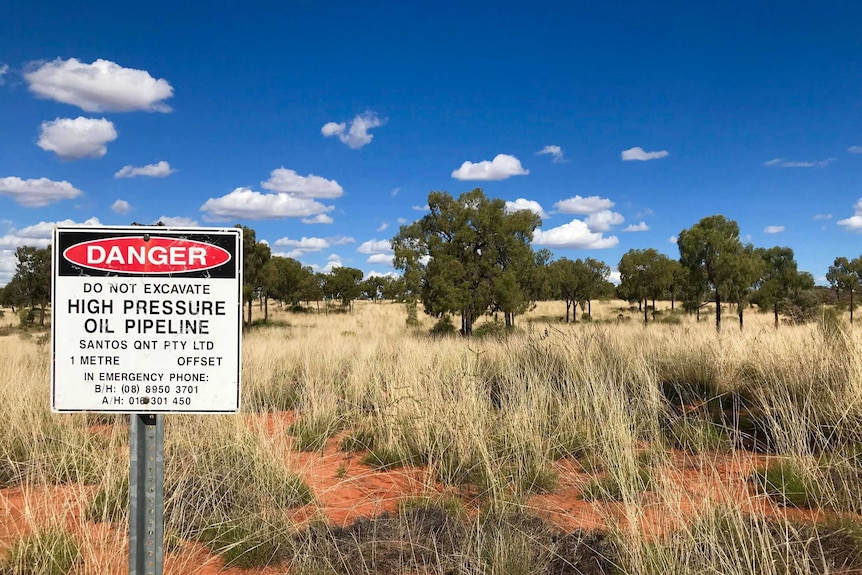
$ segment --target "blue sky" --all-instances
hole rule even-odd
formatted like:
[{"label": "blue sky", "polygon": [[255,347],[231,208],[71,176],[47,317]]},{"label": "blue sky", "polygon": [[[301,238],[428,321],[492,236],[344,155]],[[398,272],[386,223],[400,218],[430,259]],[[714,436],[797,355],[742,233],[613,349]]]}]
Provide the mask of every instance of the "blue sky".
[{"label": "blue sky", "polygon": [[47,245],[53,223],[129,224],[133,221],[212,226],[247,224],[277,252],[322,270],[341,264],[373,273],[393,272],[388,242],[401,224],[421,217],[430,190],[445,190],[455,195],[479,186],[490,196],[542,212],[543,225],[534,238],[535,247],[548,247],[558,257],[595,257],[615,267],[625,250],[652,247],[678,258],[674,237],[703,217],[719,213],[739,222],[742,238],[759,246],[791,246],[801,267],[820,280],[835,257],[862,254],[862,4],[855,2],[589,2],[276,2],[221,3],[163,2],[35,2],[4,3],[0,14],[0,286],[14,273],[14,249],[20,245]]}]

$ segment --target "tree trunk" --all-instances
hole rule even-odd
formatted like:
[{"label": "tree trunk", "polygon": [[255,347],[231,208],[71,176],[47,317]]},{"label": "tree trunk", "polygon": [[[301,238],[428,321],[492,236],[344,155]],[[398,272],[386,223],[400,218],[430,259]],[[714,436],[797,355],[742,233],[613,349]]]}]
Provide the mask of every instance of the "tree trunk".
[{"label": "tree trunk", "polygon": [[778,329],[779,325],[778,304],[777,300],[773,305],[774,311],[774,325],[775,329]]},{"label": "tree trunk", "polygon": [[699,324],[700,318],[700,306],[698,306],[695,311],[696,317],[696,322],[698,322]]},{"label": "tree trunk", "polygon": [[642,305],[645,326],[648,322],[648,301],[645,296],[643,299],[643,307]]},{"label": "tree trunk", "polygon": [[249,300],[248,303],[248,316],[247,325],[251,326],[252,320],[252,316],[253,300]]},{"label": "tree trunk", "polygon": [[587,302],[587,313],[589,318],[592,319],[591,316],[591,300],[588,299]]},{"label": "tree trunk", "polygon": [[853,323],[854,305],[854,289],[850,287],[850,321],[851,325]]},{"label": "tree trunk", "polygon": [[655,321],[656,309],[656,301],[654,297],[652,300],[652,317],[653,321]]},{"label": "tree trunk", "polygon": [[674,310],[675,298],[673,290],[671,293],[671,309],[672,311]]},{"label": "tree trunk", "polygon": [[716,290],[715,298],[716,310],[716,331],[719,332],[721,331],[721,301],[720,294],[718,290]]},{"label": "tree trunk", "polygon": [[268,323],[268,298],[264,298],[264,323]]},{"label": "tree trunk", "polygon": [[737,304],[737,310],[739,321],[739,328],[741,332],[743,329],[743,317],[744,309],[742,303],[743,302],[738,301]]}]

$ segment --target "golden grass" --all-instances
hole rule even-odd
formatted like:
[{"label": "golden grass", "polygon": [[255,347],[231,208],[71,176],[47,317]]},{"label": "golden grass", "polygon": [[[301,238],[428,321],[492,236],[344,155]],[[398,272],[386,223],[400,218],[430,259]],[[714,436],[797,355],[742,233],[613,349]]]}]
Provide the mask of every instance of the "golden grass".
[{"label": "golden grass", "polygon": [[[235,521],[265,540],[288,537],[292,509],[302,504],[302,496],[283,487],[305,471],[298,459],[289,456],[301,434],[314,449],[333,437],[363,431],[375,455],[396,462],[426,464],[426,495],[433,496],[441,483],[469,484],[484,511],[529,510],[532,494],[555,490],[556,458],[577,456],[588,470],[614,484],[616,505],[597,505],[623,546],[621,567],[627,573],[701,573],[705,569],[734,574],[814,572],[805,557],[788,557],[789,566],[769,562],[773,551],[789,543],[765,523],[752,522],[750,501],[741,501],[730,487],[720,482],[690,510],[689,494],[667,478],[679,471],[667,453],[676,442],[696,451],[740,448],[743,428],[730,429],[733,417],[756,417],[773,455],[792,461],[811,484],[820,485],[819,500],[824,508],[862,513],[859,457],[862,452],[862,335],[846,326],[835,329],[824,323],[772,329],[772,316],[746,310],[744,331],[738,331],[733,307],[727,308],[722,334],[715,333],[711,310],[703,310],[699,324],[692,316],[670,313],[668,302],[660,302],[656,321],[644,327],[641,314],[624,302],[594,302],[591,322],[561,323],[565,308],[560,302],[541,302],[528,315],[516,317],[517,331],[507,337],[470,338],[427,336],[434,319],[420,315],[421,329],[407,328],[403,305],[357,302],[353,314],[290,314],[270,305],[271,326],[248,330],[243,341],[243,413],[237,416],[169,416],[166,437],[170,495],[169,528],[186,538],[209,525]],[[86,415],[51,415],[48,408],[49,346],[15,335],[0,336],[0,401],[9,417],[0,430],[0,475],[7,484],[31,486],[67,482],[91,482],[95,489],[114,489],[129,463],[124,417],[94,435]],[[658,508],[678,528],[676,538],[658,546],[640,527]],[[294,409],[296,418],[290,430],[249,424],[249,414]],[[724,406],[728,420],[719,428],[720,437],[692,434],[684,443],[678,436],[716,416],[716,406]],[[691,554],[708,548],[711,566],[692,563]],[[669,388],[692,394],[675,408]],[[723,549],[729,539],[745,550],[732,558]],[[648,474],[652,496],[644,498],[643,474]],[[88,507],[93,491],[81,493],[81,506]],[[225,503],[241,489],[243,500]],[[704,476],[719,475],[719,470],[702,469]]]}]

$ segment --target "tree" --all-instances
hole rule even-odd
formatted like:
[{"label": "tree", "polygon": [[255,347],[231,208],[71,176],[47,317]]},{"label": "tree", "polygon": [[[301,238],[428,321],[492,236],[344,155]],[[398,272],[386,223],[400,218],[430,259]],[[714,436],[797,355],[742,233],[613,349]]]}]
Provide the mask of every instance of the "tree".
[{"label": "tree", "polygon": [[45,310],[50,301],[51,293],[51,247],[39,248],[28,246],[23,246],[16,249],[17,267],[11,283],[10,291],[20,304],[29,306],[31,310],[39,309],[40,315],[40,326],[44,326]]},{"label": "tree", "polygon": [[455,198],[445,192],[431,192],[428,197],[429,213],[411,224],[403,226],[392,240],[395,267],[403,271],[408,307],[420,297],[427,314],[437,317],[459,312],[461,319],[461,334],[470,336],[475,318],[494,306],[505,313],[508,321],[523,308],[529,297],[524,282],[528,262],[535,260],[530,245],[533,231],[540,223],[540,217],[527,210],[508,213],[503,200],[487,198],[480,188]]},{"label": "tree", "polygon": [[844,257],[837,257],[832,266],[830,266],[826,275],[827,279],[836,291],[837,298],[840,302],[840,292],[843,291],[849,295],[850,322],[853,323],[855,302],[854,295],[859,289],[862,282],[862,256],[851,261]]},{"label": "tree", "polygon": [[623,255],[618,265],[621,280],[620,285],[622,292],[643,302],[644,323],[648,322],[648,299],[652,299],[653,319],[655,319],[655,303],[672,282],[673,269],[670,258],[652,248],[644,250],[632,249]]},{"label": "tree", "polygon": [[[566,304],[566,311],[565,322],[569,322],[571,308],[584,298],[587,291],[586,285],[589,272],[584,262],[580,259],[573,261],[564,257],[554,261],[549,265],[554,284],[556,296]],[[573,318],[577,323],[576,309]]]},{"label": "tree", "polygon": [[770,248],[758,248],[756,251],[763,263],[763,271],[758,283],[757,300],[759,307],[772,307],[774,318],[774,328],[779,328],[779,309],[790,300],[795,291],[806,284],[805,277],[798,272],[793,250],[789,247],[781,247],[777,246]]},{"label": "tree", "polygon": [[[279,256],[273,256],[265,263],[262,270],[262,296],[265,302],[269,297],[292,306],[298,304],[302,299],[302,291],[305,278],[309,272],[297,260]],[[268,306],[264,305],[267,312],[264,321],[268,321]]]},{"label": "tree", "polygon": [[736,266],[734,266],[731,278],[727,283],[726,291],[728,299],[736,304],[740,331],[744,326],[744,309],[748,302],[753,289],[763,273],[764,263],[751,244],[746,244],[743,248]]},{"label": "tree", "polygon": [[361,295],[362,288],[361,284],[363,276],[363,271],[355,268],[338,266],[332,269],[330,273],[326,276],[324,287],[324,293],[328,298],[340,300],[342,306],[346,307],[352,312],[352,302]]},{"label": "tree", "polygon": [[727,294],[734,291],[736,284],[742,277],[737,267],[744,265],[743,258],[744,250],[739,238],[738,223],[721,215],[713,215],[702,219],[690,228],[681,231],[677,241],[680,252],[680,263],[693,273],[697,273],[713,293],[716,307],[716,330],[721,331],[721,308],[722,298]]},{"label": "tree", "polygon": [[586,274],[582,304],[586,303],[586,311],[587,315],[591,320],[591,301],[613,293],[613,285],[608,280],[611,271],[609,266],[602,261],[587,257],[584,263]]},{"label": "tree", "polygon": [[371,275],[362,282],[362,295],[375,303],[384,297],[384,289],[387,283],[387,278],[383,276]]},{"label": "tree", "polygon": [[248,306],[247,326],[252,324],[252,305],[255,299],[262,296],[263,288],[263,269],[271,254],[269,245],[264,242],[257,242],[255,230],[246,226],[237,224],[236,228],[241,228],[243,233],[243,297]]}]

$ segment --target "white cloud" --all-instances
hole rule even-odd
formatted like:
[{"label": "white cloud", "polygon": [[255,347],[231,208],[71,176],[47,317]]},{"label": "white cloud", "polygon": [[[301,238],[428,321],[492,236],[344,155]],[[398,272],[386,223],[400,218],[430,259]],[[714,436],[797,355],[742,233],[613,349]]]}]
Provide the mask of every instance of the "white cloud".
[{"label": "white cloud", "polygon": [[176,171],[170,167],[169,163],[165,161],[159,161],[158,163],[146,165],[141,167],[137,167],[130,165],[125,166],[115,173],[114,178],[132,178],[140,176],[161,178],[166,177]]},{"label": "white cloud", "polygon": [[588,216],[585,221],[586,224],[589,229],[594,232],[603,232],[607,231],[613,226],[618,225],[624,222],[624,217],[619,213],[608,210],[603,210],[593,213]]},{"label": "white cloud", "polygon": [[385,124],[385,120],[381,119],[372,111],[368,111],[359,115],[352,120],[348,129],[346,123],[327,122],[321,129],[321,133],[326,137],[337,136],[341,142],[353,149],[359,149],[368,144],[372,141],[373,135],[367,131]]},{"label": "white cloud", "polygon": [[621,275],[619,271],[615,269],[612,269],[609,275],[608,280],[609,281],[617,287],[621,282]]},{"label": "white cloud", "polygon": [[860,198],[854,206],[855,212],[853,216],[838,221],[837,224],[842,226],[849,231],[862,232],[862,198]]},{"label": "white cloud", "polygon": [[394,257],[392,254],[374,254],[370,255],[366,261],[366,263],[375,264],[380,264],[392,266]]},{"label": "white cloud", "polygon": [[416,211],[430,211],[430,207],[427,203],[423,206],[419,206],[415,205],[411,208]]},{"label": "white cloud", "polygon": [[232,219],[241,219],[260,220],[316,216],[332,210],[334,206],[326,206],[312,199],[304,197],[296,197],[289,194],[280,193],[276,194],[263,194],[241,186],[228,194],[218,198],[210,198],[201,206],[200,210],[206,213],[205,219],[209,221],[222,221]]},{"label": "white cloud", "polygon": [[18,204],[27,207],[41,207],[60,200],[74,198],[84,193],[66,181],[54,181],[44,178],[23,180],[17,177],[5,177],[0,179],[0,196],[4,195],[12,197]]},{"label": "white cloud", "polygon": [[847,148],[847,152],[851,153],[858,154],[862,153],[862,146],[849,146],[851,147]]},{"label": "white cloud", "polygon": [[773,234],[780,233],[785,231],[785,227],[783,226],[771,225],[764,227],[763,233],[769,234]]},{"label": "white cloud", "polygon": [[162,215],[157,221],[162,222],[165,226],[172,227],[198,227],[198,222],[191,218],[179,216],[177,217],[166,216]]},{"label": "white cloud", "polygon": [[286,193],[313,198],[321,198],[330,199],[340,197],[343,193],[343,188],[334,180],[329,180],[313,174],[306,176],[300,176],[293,170],[282,167],[272,171],[268,180],[260,183],[263,188],[280,193]]},{"label": "white cloud", "polygon": [[0,64],[0,85],[3,85],[5,82],[5,75],[8,73],[9,67],[7,64]]},{"label": "white cloud", "polygon": [[24,74],[30,90],[38,97],[77,106],[88,112],[125,112],[137,110],[168,112],[172,109],[162,102],[173,95],[173,89],[166,79],[154,79],[147,71],[122,67],[111,61],[99,59],[91,64],[83,63],[74,58],[67,60],[57,59],[51,62],[44,63]]},{"label": "white cloud", "polygon": [[508,212],[513,212],[521,210],[529,210],[538,215],[544,219],[548,218],[548,215],[537,201],[524,199],[525,198],[517,198],[514,202],[508,201],[505,202],[506,210]]},{"label": "white cloud", "polygon": [[645,222],[641,221],[640,223],[636,224],[631,224],[624,228],[622,232],[640,232],[649,231],[649,227]]},{"label": "white cloud", "polygon": [[58,118],[53,121],[42,122],[40,136],[37,145],[44,150],[53,152],[63,159],[78,159],[86,157],[99,158],[103,157],[107,152],[106,144],[116,139],[118,135],[113,123],[103,118],[97,119],[79,117],[75,119]]},{"label": "white cloud", "polygon": [[334,268],[343,267],[343,265],[339,255],[335,254],[331,254],[328,258],[327,264],[321,267],[317,264],[311,264],[311,268],[316,272],[321,273],[330,273]]},{"label": "white cloud", "polygon": [[401,277],[401,275],[393,271],[382,273],[373,270],[366,273],[364,279],[367,279],[371,277],[377,277],[397,279]]},{"label": "white cloud", "polygon": [[112,204],[111,209],[116,213],[120,215],[124,215],[128,214],[131,210],[131,206],[128,202],[124,200],[118,199]]},{"label": "white cloud", "polygon": [[831,214],[816,214],[813,218],[815,221],[832,219],[833,215]]},{"label": "white cloud", "polygon": [[512,176],[523,175],[529,174],[529,170],[525,170],[521,165],[521,162],[515,156],[504,154],[499,154],[491,161],[486,160],[476,163],[465,161],[460,168],[452,172],[451,176],[456,179],[460,180],[487,181],[493,181],[504,180]]},{"label": "white cloud", "polygon": [[308,217],[301,219],[302,223],[309,224],[332,224],[334,219],[326,214],[322,213],[316,215],[312,217]]},{"label": "white cloud", "polygon": [[835,158],[828,158],[824,160],[816,161],[787,161],[782,158],[776,158],[762,163],[766,167],[789,168],[819,168],[826,167],[836,161]]},{"label": "white cloud", "polygon": [[558,202],[554,204],[555,210],[561,213],[568,214],[589,214],[603,210],[609,209],[615,205],[610,199],[597,196],[582,197],[579,195]]},{"label": "white cloud", "polygon": [[403,225],[407,223],[408,221],[406,218],[400,217],[396,220],[399,225]]},{"label": "white cloud", "polygon": [[0,286],[3,286],[11,280],[15,272],[17,263],[14,250],[0,249]]},{"label": "white cloud", "polygon": [[296,257],[302,253],[321,251],[330,247],[330,243],[325,238],[311,237],[303,237],[298,240],[285,237],[279,239],[275,241],[275,245],[294,248],[290,253],[295,254],[288,257]]},{"label": "white cloud", "polygon": [[634,147],[629,149],[628,149],[621,152],[621,157],[623,161],[645,161],[664,158],[668,156],[669,152],[663,150],[651,152],[647,152],[640,147]]},{"label": "white cloud", "polygon": [[560,146],[554,145],[546,145],[543,149],[536,153],[536,155],[552,155],[552,163],[563,163],[567,161],[564,157],[564,154]]},{"label": "white cloud", "polygon": [[394,187],[390,193],[393,197],[397,195],[400,191],[401,190],[400,187]]},{"label": "white cloud", "polygon": [[619,242],[616,236],[605,237],[600,233],[592,232],[584,221],[576,219],[564,225],[544,231],[540,229],[536,230],[533,235],[533,244],[555,248],[582,249],[604,249],[616,246]]},{"label": "white cloud", "polygon": [[79,223],[69,219],[53,222],[40,221],[39,223],[19,229],[21,230],[12,229],[6,234],[0,237],[0,249],[7,250],[14,250],[19,247],[24,246],[31,246],[39,248],[44,248],[51,244],[53,229],[56,225],[68,226],[73,225],[79,225],[96,227],[102,225],[98,218],[93,217]]},{"label": "white cloud", "polygon": [[391,254],[393,251],[389,240],[378,240],[374,239],[362,243],[357,249],[356,251],[363,254]]},{"label": "white cloud", "polygon": [[381,225],[376,228],[377,233],[378,232],[381,232],[387,229],[389,225],[387,222],[382,222]]},{"label": "white cloud", "polygon": [[668,242],[670,243],[677,244],[678,240],[678,237],[675,235],[673,235],[669,237]]},{"label": "white cloud", "polygon": [[349,236],[336,236],[327,239],[333,245],[343,245],[351,243],[356,243],[356,241],[353,237]]}]

